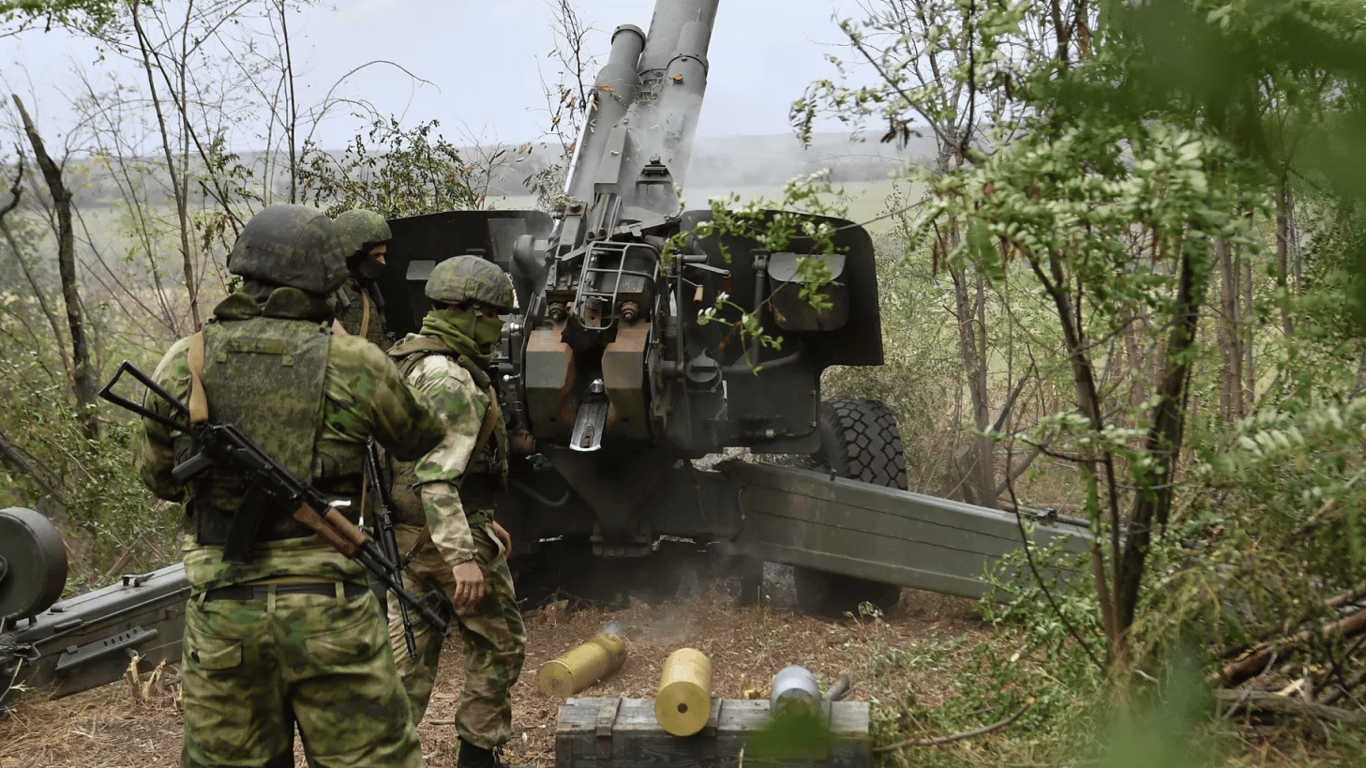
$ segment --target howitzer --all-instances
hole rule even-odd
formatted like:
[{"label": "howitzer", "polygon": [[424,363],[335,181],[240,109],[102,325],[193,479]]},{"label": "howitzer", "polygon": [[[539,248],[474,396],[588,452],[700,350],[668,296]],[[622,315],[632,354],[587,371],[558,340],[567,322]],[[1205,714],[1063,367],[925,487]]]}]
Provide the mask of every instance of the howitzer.
[{"label": "howitzer", "polygon": [[[883,360],[877,279],[871,237],[852,221],[769,211],[759,223],[786,218],[796,232],[827,231],[829,243],[801,234],[776,253],[746,233],[705,226],[716,221],[711,210],[683,210],[680,199],[709,71],[707,53],[719,0],[657,0],[648,36],[633,24],[616,28],[608,61],[595,82],[559,206],[553,211],[452,211],[392,220],[386,272],[379,280],[391,331],[417,331],[429,305],[422,288],[435,263],[460,254],[479,254],[505,269],[519,302],[506,324],[495,366],[506,414],[533,434],[543,458],[512,463],[510,492],[498,500],[497,515],[514,537],[523,574],[545,569],[552,588],[564,586],[550,565],[592,558],[645,558],[681,541],[739,565],[751,584],[764,559],[797,565],[798,598],[807,608],[838,613],[868,601],[884,606],[898,598],[900,584],[980,596],[984,567],[1021,544],[1015,516],[937,499],[873,499],[833,480],[837,475],[896,494],[907,486],[902,448],[894,416],[883,403],[853,397],[821,402],[821,374],[828,366],[878,366]],[[813,458],[824,474],[772,466],[757,474],[732,461],[707,466],[694,460],[732,448]],[[817,272],[828,277],[819,308],[802,299]],[[1084,525],[1055,525],[1057,536],[1085,537]],[[759,333],[746,337],[736,332],[744,316]],[[779,346],[761,344],[759,337],[782,338]]]},{"label": "howitzer", "polygon": [[[228,469],[245,474],[254,481],[249,497],[259,493],[283,508],[292,509],[292,516],[341,553],[357,561],[402,602],[443,633],[448,630],[448,622],[421,600],[407,591],[395,576],[399,572],[396,563],[385,555],[374,541],[336,509],[328,497],[288,470],[234,424],[190,423],[190,408],[130,362],[124,360],[114,376],[99,392],[100,397],[146,418],[193,437],[197,453],[174,468],[171,475],[177,482],[184,483],[213,467]],[[249,561],[251,541],[261,520],[250,513],[254,510],[265,510],[266,504],[243,505],[235,519],[224,548],[224,561]],[[114,389],[126,372],[169,406],[180,419],[158,413],[116,393]],[[240,537],[239,525],[245,527]]]}]

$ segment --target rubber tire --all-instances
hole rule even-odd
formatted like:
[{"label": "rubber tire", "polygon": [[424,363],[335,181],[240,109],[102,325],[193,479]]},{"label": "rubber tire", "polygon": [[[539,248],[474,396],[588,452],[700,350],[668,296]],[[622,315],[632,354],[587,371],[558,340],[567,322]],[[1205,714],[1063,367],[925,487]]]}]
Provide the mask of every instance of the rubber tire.
[{"label": "rubber tire", "polygon": [[[885,404],[871,399],[843,397],[821,403],[819,426],[822,447],[812,458],[818,464],[839,476],[903,490],[907,488],[903,446],[894,415]],[[798,609],[827,618],[838,618],[848,613],[858,616],[860,605],[866,602],[881,610],[888,610],[900,600],[901,586],[798,566],[793,569]]]}]

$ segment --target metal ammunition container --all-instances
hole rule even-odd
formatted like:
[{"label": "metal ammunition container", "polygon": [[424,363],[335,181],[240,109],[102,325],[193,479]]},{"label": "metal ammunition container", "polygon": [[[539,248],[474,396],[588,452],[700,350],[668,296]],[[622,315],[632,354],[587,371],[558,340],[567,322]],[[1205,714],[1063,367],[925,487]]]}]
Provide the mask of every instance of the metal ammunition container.
[{"label": "metal ammunition container", "polygon": [[698,732],[705,726],[710,716],[711,696],[711,667],[709,659],[697,649],[681,648],[670,654],[663,667],[660,686],[655,701],[655,715],[660,726],[668,733],[677,736],[688,736]]},{"label": "metal ammunition container", "polygon": [[813,674],[803,666],[794,664],[783,668],[774,677],[771,684],[770,711],[773,716],[788,715],[814,717],[819,711],[822,698],[818,682]]},{"label": "metal ammunition container", "polygon": [[626,657],[626,643],[618,634],[603,632],[590,640],[572,649],[561,656],[542,665],[537,672],[537,686],[541,694],[549,697],[566,698],[579,692],[612,673],[622,665]]}]

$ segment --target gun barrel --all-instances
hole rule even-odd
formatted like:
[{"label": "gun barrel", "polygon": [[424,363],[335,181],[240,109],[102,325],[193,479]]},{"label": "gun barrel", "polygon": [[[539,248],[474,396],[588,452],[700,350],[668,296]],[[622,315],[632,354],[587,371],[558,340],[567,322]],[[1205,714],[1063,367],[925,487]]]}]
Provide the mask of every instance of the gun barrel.
[{"label": "gun barrel", "polygon": [[625,115],[636,96],[640,83],[637,64],[646,41],[644,33],[635,25],[622,25],[614,32],[608,62],[599,72],[578,143],[576,154],[566,182],[565,193],[577,200],[590,200],[608,142],[608,133]]},{"label": "gun barrel", "polygon": [[637,27],[624,24],[614,32],[608,64],[600,71],[565,189],[567,196],[588,204],[600,190],[617,192],[628,206],[644,208],[663,214],[673,213],[676,202],[671,195],[660,197],[635,189],[643,168],[656,159],[666,166],[675,184],[680,186],[686,172],[706,84],[707,56],[718,0],[658,0],[648,37]]}]

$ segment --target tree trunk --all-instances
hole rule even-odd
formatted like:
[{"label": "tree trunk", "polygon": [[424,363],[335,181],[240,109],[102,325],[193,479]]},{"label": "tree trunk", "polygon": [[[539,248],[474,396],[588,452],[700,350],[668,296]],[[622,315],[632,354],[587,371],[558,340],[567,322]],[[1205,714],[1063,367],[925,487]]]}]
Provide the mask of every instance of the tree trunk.
[{"label": "tree trunk", "polygon": [[[1289,259],[1292,222],[1291,195],[1286,178],[1282,178],[1277,186],[1277,204],[1276,221],[1277,243],[1277,285],[1286,295],[1291,292],[1289,277],[1290,269]],[[1287,338],[1293,337],[1294,325],[1287,306],[1283,303],[1281,307],[1281,314],[1283,330]]]},{"label": "tree trunk", "polygon": [[71,194],[64,184],[60,168],[48,154],[38,132],[19,97],[12,95],[39,165],[50,191],[58,219],[58,263],[72,345],[72,386],[83,434],[89,440],[97,440],[99,433],[96,405],[96,372],[92,364],[78,288],[78,282],[74,254],[74,237],[71,206]]},{"label": "tree trunk", "polygon": [[12,201],[0,210],[0,230],[14,254],[18,265],[35,297],[52,333],[61,358],[64,373],[68,381],[68,386],[74,387],[74,379],[71,359],[67,349],[66,341],[61,331],[59,318],[48,302],[46,293],[39,284],[33,272],[23,258],[19,245],[3,218],[18,206],[22,192],[21,184],[25,168],[25,158],[21,153],[15,181],[10,190],[13,197]]},{"label": "tree trunk", "polygon": [[1221,299],[1221,318],[1219,326],[1219,346],[1223,367],[1221,374],[1221,409],[1223,417],[1230,422],[1245,416],[1243,396],[1243,353],[1240,329],[1241,323],[1241,271],[1226,239],[1220,237],[1216,242],[1216,252],[1220,267]]},{"label": "tree trunk", "polygon": [[1179,284],[1171,331],[1163,358],[1164,373],[1160,382],[1145,448],[1153,457],[1157,469],[1140,479],[1128,524],[1124,549],[1115,586],[1115,607],[1118,630],[1125,634],[1133,622],[1153,530],[1167,525],[1173,496],[1173,481],[1183,440],[1190,374],[1194,360],[1190,352],[1196,343],[1200,305],[1203,301],[1206,285],[1198,275],[1195,261],[1202,253],[1196,250],[1199,246],[1188,240],[1182,249]]},{"label": "tree trunk", "polygon": [[973,435],[963,455],[961,476],[964,501],[981,506],[995,507],[994,443],[990,438],[980,434],[991,427],[987,381],[985,339],[985,290],[984,279],[980,274],[970,277],[966,269],[950,269],[955,288],[955,300],[960,343],[960,354],[967,378],[972,407],[974,426],[978,434]]}]

